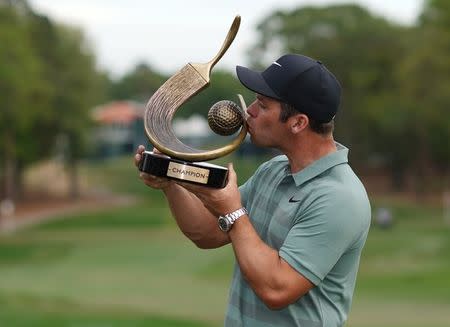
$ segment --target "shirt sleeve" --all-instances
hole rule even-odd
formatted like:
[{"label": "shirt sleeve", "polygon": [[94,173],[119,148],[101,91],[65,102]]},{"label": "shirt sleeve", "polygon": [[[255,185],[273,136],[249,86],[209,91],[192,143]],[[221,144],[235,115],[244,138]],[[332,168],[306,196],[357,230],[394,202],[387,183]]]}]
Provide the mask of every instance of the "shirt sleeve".
[{"label": "shirt sleeve", "polygon": [[340,258],[355,242],[364,233],[365,227],[361,219],[361,212],[358,212],[358,207],[351,205],[345,195],[334,194],[329,196],[324,195],[315,200],[300,216],[290,230],[282,246],[279,251],[279,255],[296,270],[314,284],[318,285],[325,277],[335,265]]}]

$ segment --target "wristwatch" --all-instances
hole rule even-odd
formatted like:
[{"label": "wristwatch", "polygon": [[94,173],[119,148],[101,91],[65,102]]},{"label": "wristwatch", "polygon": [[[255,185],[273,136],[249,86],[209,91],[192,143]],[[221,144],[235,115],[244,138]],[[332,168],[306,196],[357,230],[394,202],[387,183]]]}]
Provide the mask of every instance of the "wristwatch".
[{"label": "wristwatch", "polygon": [[219,216],[218,220],[218,224],[220,229],[225,232],[228,232],[231,228],[235,221],[244,215],[248,214],[248,213],[245,207],[243,207],[239,209],[227,214],[223,216]]}]

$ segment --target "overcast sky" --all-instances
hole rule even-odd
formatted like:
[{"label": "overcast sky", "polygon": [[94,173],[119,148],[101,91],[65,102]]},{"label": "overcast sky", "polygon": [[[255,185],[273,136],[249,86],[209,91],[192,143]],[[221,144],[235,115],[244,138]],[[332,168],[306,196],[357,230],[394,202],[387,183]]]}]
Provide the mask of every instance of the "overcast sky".
[{"label": "overcast sky", "polygon": [[164,0],[160,1],[148,0],[28,0],[34,9],[58,21],[81,27],[89,40],[97,58],[99,66],[118,77],[134,67],[137,62],[146,62],[156,70],[166,73],[172,73],[189,62],[207,62],[217,53],[235,15],[239,14],[242,18],[240,30],[233,44],[216,67],[234,68],[236,64],[246,65],[245,52],[255,36],[255,25],[264,17],[276,9],[290,9],[305,5],[325,5],[333,3],[359,3],[375,13],[404,24],[413,24],[422,7],[423,0],[355,0],[351,1],[331,0],[210,0]]}]

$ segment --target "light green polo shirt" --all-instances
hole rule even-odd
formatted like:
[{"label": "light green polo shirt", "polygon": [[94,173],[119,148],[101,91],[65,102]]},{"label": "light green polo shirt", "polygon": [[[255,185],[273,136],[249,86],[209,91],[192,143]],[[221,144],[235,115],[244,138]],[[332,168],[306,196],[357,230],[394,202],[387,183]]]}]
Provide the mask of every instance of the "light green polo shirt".
[{"label": "light green polo shirt", "polygon": [[291,175],[287,156],[279,156],[261,165],[252,177],[240,188],[242,203],[247,209],[254,228],[265,243],[278,251],[280,256],[301,274],[313,283],[315,287],[294,303],[281,310],[271,310],[261,301],[245,281],[236,263],[229,296],[229,303],[224,325],[228,327],[251,326],[277,327],[284,326],[321,327],[342,326],[346,320],[350,307],[356,279],[360,256],[370,226],[371,214],[370,204],[364,187],[348,164],[348,149],[337,143],[338,150],[318,160],[297,173]]}]

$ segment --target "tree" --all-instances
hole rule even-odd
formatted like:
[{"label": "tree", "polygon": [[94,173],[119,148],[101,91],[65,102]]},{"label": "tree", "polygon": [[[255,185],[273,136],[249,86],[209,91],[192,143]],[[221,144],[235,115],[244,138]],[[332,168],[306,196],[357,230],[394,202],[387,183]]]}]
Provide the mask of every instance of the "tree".
[{"label": "tree", "polygon": [[20,141],[32,125],[34,120],[39,114],[38,109],[44,97],[44,83],[39,83],[39,76],[42,69],[41,64],[34,54],[26,25],[26,16],[16,12],[13,7],[1,5],[0,10],[0,43],[9,45],[0,48],[0,92],[1,96],[0,105],[0,128],[1,134],[0,149],[2,162],[0,166],[4,167],[4,180],[3,193],[6,198],[15,198],[17,194],[17,181],[20,174],[17,169],[20,156],[28,156]]},{"label": "tree", "polygon": [[103,76],[97,72],[95,65],[95,58],[84,37],[83,33],[76,28],[60,25],[56,29],[58,43],[54,46],[56,54],[54,63],[58,73],[53,84],[55,92],[52,104],[54,111],[53,122],[56,136],[62,135],[68,140],[68,151],[66,160],[71,178],[71,195],[76,198],[79,194],[77,172],[78,160],[82,158],[86,151],[88,134],[91,124],[90,112],[92,107],[105,97],[102,89],[103,83]]},{"label": "tree", "polygon": [[408,56],[399,64],[398,71],[399,79],[403,86],[399,95],[404,101],[408,103],[410,120],[409,128],[412,135],[410,139],[415,148],[412,160],[416,177],[416,189],[422,193],[426,187],[437,187],[429,184],[431,177],[442,176],[436,180],[441,182],[441,187],[445,187],[450,173],[450,150],[445,140],[450,139],[450,119],[448,119],[448,106],[450,99],[450,2],[440,0],[431,0],[426,2],[417,27],[412,30],[414,37],[409,43]]}]

